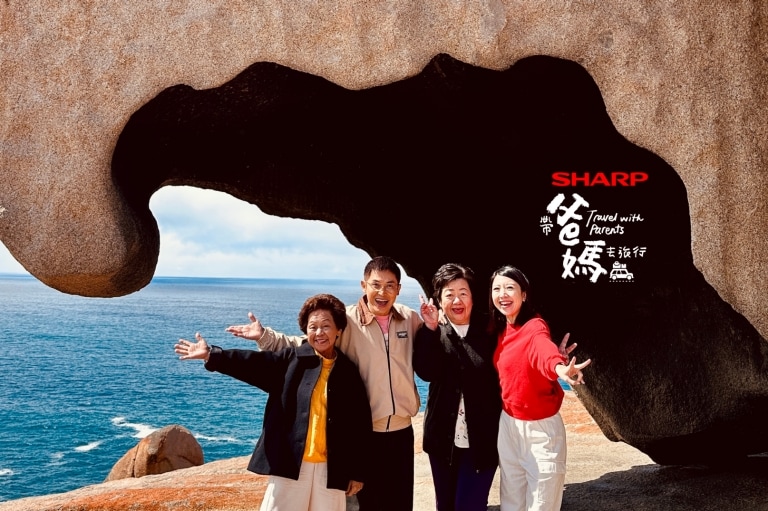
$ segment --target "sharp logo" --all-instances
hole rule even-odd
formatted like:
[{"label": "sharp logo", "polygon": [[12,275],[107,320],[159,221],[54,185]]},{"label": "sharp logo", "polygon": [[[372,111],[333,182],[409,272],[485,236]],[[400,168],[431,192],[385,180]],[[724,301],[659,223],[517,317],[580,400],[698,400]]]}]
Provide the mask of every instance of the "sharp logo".
[{"label": "sharp logo", "polygon": [[558,187],[575,187],[579,186],[588,187],[633,187],[641,183],[647,182],[649,178],[648,173],[644,172],[617,172],[605,173],[601,172],[593,173],[585,172],[581,173],[571,172],[556,172],[552,174],[552,185]]}]

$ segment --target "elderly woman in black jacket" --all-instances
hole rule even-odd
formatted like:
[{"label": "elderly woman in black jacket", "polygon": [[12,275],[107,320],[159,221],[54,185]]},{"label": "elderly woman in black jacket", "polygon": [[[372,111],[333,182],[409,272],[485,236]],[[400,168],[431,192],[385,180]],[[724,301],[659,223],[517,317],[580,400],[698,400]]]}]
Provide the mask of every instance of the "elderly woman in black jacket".
[{"label": "elderly woman in black jacket", "polygon": [[366,470],[365,448],[372,430],[371,413],[365,388],[357,368],[334,344],[348,323],[344,304],[332,295],[323,294],[311,297],[305,302],[298,316],[299,326],[308,338],[304,344],[279,351],[225,350],[215,346],[209,346],[198,332],[195,343],[180,338],[174,349],[181,359],[204,359],[206,369],[220,372],[262,389],[269,394],[262,432],[248,466],[250,471],[271,476],[260,510],[284,509],[320,511],[345,509],[347,496],[355,494],[362,488]]},{"label": "elderly woman in black jacket", "polygon": [[[439,268],[433,278],[433,299],[426,303],[422,297],[421,314],[425,322],[415,336],[413,365],[418,376],[429,383],[429,388],[424,422],[423,449],[428,453],[434,481],[438,511],[486,511],[488,502],[488,496],[498,464],[497,438],[501,406],[499,380],[492,361],[497,339],[487,333],[487,320],[473,314],[472,288],[474,275],[471,269],[457,264],[446,264]],[[444,318],[443,325],[439,321],[441,310]]]}]

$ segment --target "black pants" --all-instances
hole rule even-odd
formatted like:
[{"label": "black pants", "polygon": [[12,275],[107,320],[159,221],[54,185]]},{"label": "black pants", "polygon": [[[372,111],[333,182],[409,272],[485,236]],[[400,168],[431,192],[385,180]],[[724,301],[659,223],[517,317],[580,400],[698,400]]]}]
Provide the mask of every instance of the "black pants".
[{"label": "black pants", "polygon": [[366,456],[370,461],[369,474],[361,491],[357,494],[360,511],[412,511],[413,507],[414,477],[414,434],[412,425],[405,429],[387,433],[373,432],[372,437],[372,443],[370,451]]},{"label": "black pants", "polygon": [[437,457],[429,455],[436,497],[436,506],[438,511],[487,511],[489,494],[497,467],[478,471],[473,468],[470,448],[462,448],[454,447],[453,463],[450,464]]}]

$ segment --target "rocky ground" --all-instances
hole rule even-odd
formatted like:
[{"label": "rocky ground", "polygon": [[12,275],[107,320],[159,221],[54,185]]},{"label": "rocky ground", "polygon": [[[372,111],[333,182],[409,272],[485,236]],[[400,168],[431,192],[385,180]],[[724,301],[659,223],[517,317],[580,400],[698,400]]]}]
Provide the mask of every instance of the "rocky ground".
[{"label": "rocky ground", "polygon": [[[608,441],[572,392],[568,392],[562,410],[568,433],[569,453],[563,511],[684,511],[731,510],[768,511],[768,456],[752,456],[739,466],[717,469],[700,466],[666,467],[655,464],[644,454],[625,444]],[[68,493],[21,499],[0,504],[0,511],[79,511],[102,510],[162,511],[185,509],[197,511],[252,511],[259,507],[267,479],[245,471],[248,457],[239,457],[163,474],[115,481],[85,487]],[[428,459],[420,448],[420,439],[417,435],[415,506],[416,511],[435,509]],[[499,511],[498,476],[489,503],[489,510]],[[415,424],[417,433],[421,431],[421,421]],[[350,501],[349,510],[356,509],[356,504]]]}]

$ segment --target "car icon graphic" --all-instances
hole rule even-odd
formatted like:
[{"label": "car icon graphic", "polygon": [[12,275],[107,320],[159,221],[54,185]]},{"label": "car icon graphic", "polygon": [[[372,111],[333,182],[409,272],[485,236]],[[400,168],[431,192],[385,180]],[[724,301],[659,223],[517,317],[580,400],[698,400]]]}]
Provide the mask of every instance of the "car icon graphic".
[{"label": "car icon graphic", "polygon": [[622,280],[628,281],[632,281],[634,277],[632,273],[627,271],[625,268],[615,268],[611,270],[609,278],[613,281]]}]

